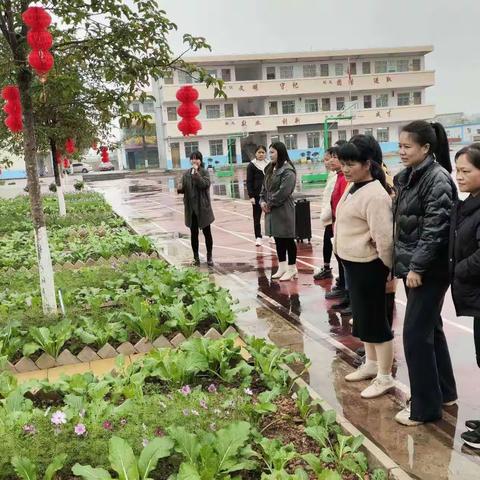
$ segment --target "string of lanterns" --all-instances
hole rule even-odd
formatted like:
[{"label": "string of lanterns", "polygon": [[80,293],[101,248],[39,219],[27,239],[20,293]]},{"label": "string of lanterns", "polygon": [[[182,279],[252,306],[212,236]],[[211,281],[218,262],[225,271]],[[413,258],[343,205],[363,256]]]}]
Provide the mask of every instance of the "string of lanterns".
[{"label": "string of lanterns", "polygon": [[6,102],[3,109],[7,115],[7,117],[4,122],[8,129],[14,133],[19,132],[23,130],[22,107],[20,99],[20,93],[18,87],[14,85],[7,85],[2,89],[1,96]]},{"label": "string of lanterns", "polygon": [[177,110],[178,115],[183,118],[178,124],[178,128],[184,136],[192,135],[196,135],[202,127],[201,123],[196,118],[200,111],[199,107],[195,103],[199,95],[197,90],[193,87],[188,85],[182,87],[177,91],[176,96],[177,100],[181,103]]}]

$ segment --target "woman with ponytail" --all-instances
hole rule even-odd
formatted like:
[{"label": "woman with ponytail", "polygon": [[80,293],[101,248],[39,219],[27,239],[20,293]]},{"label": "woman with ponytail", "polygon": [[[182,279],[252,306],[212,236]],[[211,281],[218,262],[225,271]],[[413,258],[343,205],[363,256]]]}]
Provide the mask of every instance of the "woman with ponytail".
[{"label": "woman with ponytail", "polygon": [[456,386],[447,343],[443,329],[441,314],[444,297],[449,285],[449,269],[448,248],[451,210],[457,195],[456,188],[450,174],[452,169],[446,132],[441,124],[416,121],[403,127],[400,135],[399,150],[402,163],[406,168],[394,177],[396,196],[394,208],[395,242],[394,252],[395,256],[394,263],[395,275],[404,281],[407,297],[407,303],[404,322],[403,341],[410,382],[411,403],[394,417],[400,423],[407,426],[414,426],[442,418],[442,406],[455,404],[457,397]]},{"label": "woman with ponytail", "polygon": [[392,203],[381,162],[381,149],[373,136],[357,135],[339,149],[339,155],[345,179],[352,184],[344,193],[337,208],[334,236],[334,250],[339,257],[346,271],[353,318],[353,335],[364,341],[366,360],[356,371],[347,375],[344,379],[352,382],[374,379],[372,383],[360,393],[363,398],[374,398],[382,395],[394,387],[394,381],[391,374],[393,359],[393,336],[387,313],[386,283],[392,265],[393,251],[393,228]]}]

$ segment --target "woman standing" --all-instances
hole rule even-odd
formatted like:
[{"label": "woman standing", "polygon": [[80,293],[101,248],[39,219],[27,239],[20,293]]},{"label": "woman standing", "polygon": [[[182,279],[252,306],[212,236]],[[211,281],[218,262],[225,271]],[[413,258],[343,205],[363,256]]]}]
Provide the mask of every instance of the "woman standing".
[{"label": "woman standing", "polygon": [[[480,142],[461,149],[456,155],[456,173],[457,181],[460,191],[470,193],[469,197],[464,201],[458,201],[452,211],[452,222],[450,234],[450,262],[452,277],[452,293],[457,315],[474,317],[474,340],[477,364],[480,368]],[[470,420],[465,423],[470,431],[462,434],[462,438],[466,444],[473,448],[480,449],[480,420]]]},{"label": "woman standing", "polygon": [[208,172],[204,167],[202,154],[198,150],[190,155],[190,159],[192,167],[183,174],[181,186],[177,191],[184,196],[185,225],[191,230],[191,243],[194,259],[194,265],[200,266],[199,251],[199,229],[202,229],[205,239],[207,254],[207,265],[211,267],[213,263],[212,255],[213,243],[210,224],[214,222],[214,216],[211,204],[209,189],[210,189],[210,180]]},{"label": "woman standing", "polygon": [[449,285],[448,246],[452,205],[456,197],[456,188],[450,175],[452,170],[446,133],[441,124],[416,121],[404,126],[400,134],[399,150],[402,163],[406,168],[394,177],[396,195],[394,211],[395,231],[395,275],[403,280],[406,288],[407,300],[403,333],[404,350],[410,379],[411,403],[394,417],[401,425],[412,426],[440,419],[442,415],[442,405],[455,404],[457,397],[456,385],[441,316],[444,297]]},{"label": "woman standing", "polygon": [[[281,142],[275,142],[269,148],[270,162],[265,171],[265,178],[260,198],[260,205],[265,215],[265,228],[266,234],[274,237],[275,241],[279,265],[276,273],[272,275],[272,279],[279,279],[284,282],[297,276],[296,260],[295,227],[295,208],[292,196],[296,183],[296,171],[289,158],[286,146]],[[288,253],[288,266],[287,263],[287,251]]]},{"label": "woman standing", "polygon": [[353,317],[353,335],[360,338],[364,343],[366,360],[356,371],[347,375],[345,380],[354,382],[374,378],[373,382],[360,393],[363,398],[374,398],[382,395],[394,387],[394,381],[391,375],[393,360],[393,336],[387,316],[386,293],[387,278],[392,265],[393,243],[392,233],[393,229],[392,202],[387,189],[384,172],[379,164],[374,160],[377,142],[371,137],[356,135],[346,144],[339,148],[339,157],[346,180],[351,183],[343,195],[337,207],[334,231],[334,250],[339,257],[346,271]]},{"label": "woman standing", "polygon": [[264,179],[264,172],[268,162],[266,159],[266,147],[259,145],[255,151],[255,158],[249,164],[247,168],[247,189],[249,198],[252,205],[254,226],[254,230],[256,241],[256,246],[262,246],[262,237],[260,220],[261,220],[262,209],[260,206],[260,196]]}]

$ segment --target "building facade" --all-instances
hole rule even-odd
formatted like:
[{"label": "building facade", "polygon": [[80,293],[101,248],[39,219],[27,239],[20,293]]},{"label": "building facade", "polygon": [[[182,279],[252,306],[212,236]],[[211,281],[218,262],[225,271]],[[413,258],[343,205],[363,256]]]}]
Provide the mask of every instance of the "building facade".
[{"label": "building facade", "polygon": [[[203,153],[206,163],[218,166],[227,164],[229,155],[237,163],[247,162],[253,157],[255,145],[267,145],[278,140],[285,143],[293,160],[304,158],[317,158],[322,155],[325,120],[329,120],[327,131],[330,144],[358,133],[373,134],[380,142],[384,151],[397,151],[399,130],[407,121],[434,118],[434,106],[425,102],[425,89],[434,84],[434,72],[425,69],[425,56],[433,50],[429,45],[419,47],[274,54],[195,57],[188,60],[225,81],[226,99],[215,99],[212,90],[199,83],[195,84],[199,94],[201,130],[195,137],[183,137],[177,126],[178,122],[176,92],[183,84],[196,83],[190,75],[175,70],[173,76],[153,85],[156,102],[155,115],[160,168],[188,168],[190,152],[198,149]],[[338,115],[351,118],[335,119]]]}]

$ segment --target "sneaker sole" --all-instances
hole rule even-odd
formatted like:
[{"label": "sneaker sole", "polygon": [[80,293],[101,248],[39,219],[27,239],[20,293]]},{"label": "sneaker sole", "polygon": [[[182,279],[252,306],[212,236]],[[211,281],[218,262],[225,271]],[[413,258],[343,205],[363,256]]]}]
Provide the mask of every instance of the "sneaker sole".
[{"label": "sneaker sole", "polygon": [[478,443],[471,442],[469,441],[463,440],[465,444],[472,448],[476,449],[480,449],[480,442]]},{"label": "sneaker sole", "polygon": [[395,420],[401,425],[409,427],[414,427],[418,426],[423,425],[424,422],[419,422],[410,420],[408,421],[413,423],[405,423],[402,421],[401,421],[395,417]]}]

